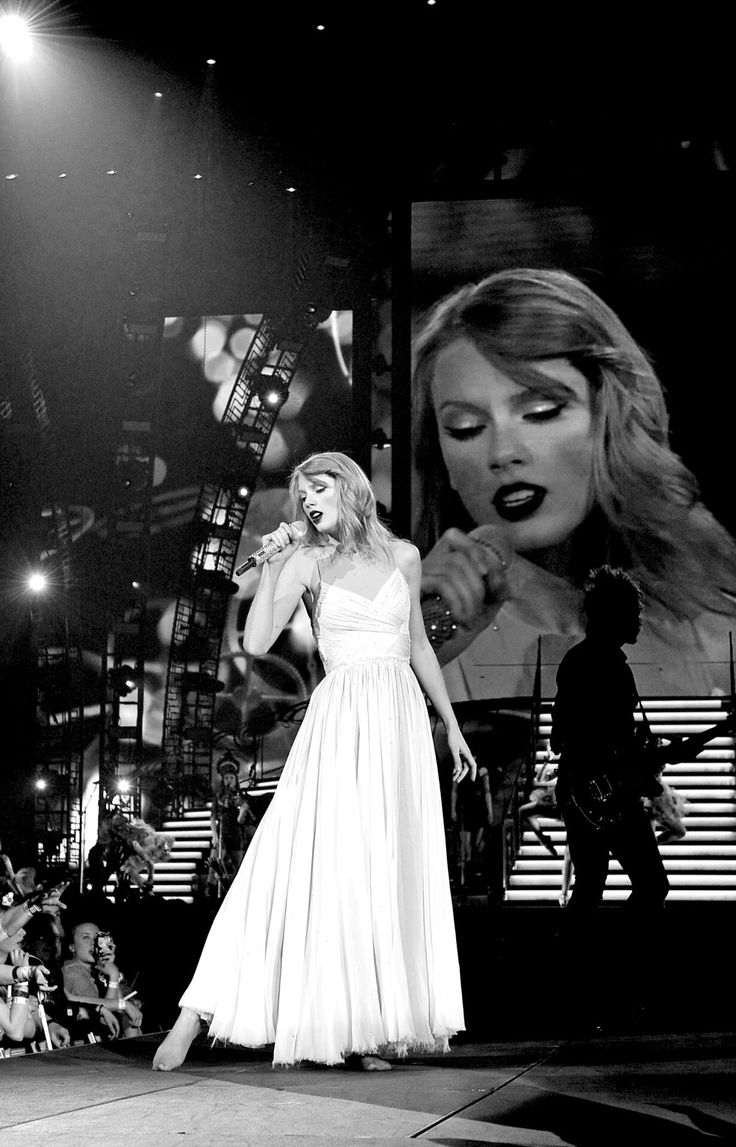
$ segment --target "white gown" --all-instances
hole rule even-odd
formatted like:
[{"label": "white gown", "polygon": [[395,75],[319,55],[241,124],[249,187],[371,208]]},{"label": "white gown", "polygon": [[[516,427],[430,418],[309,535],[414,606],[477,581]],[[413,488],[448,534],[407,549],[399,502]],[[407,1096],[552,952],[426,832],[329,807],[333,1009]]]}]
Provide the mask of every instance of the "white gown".
[{"label": "white gown", "polygon": [[179,1003],[210,1020],[209,1036],[250,1047],[274,1044],[273,1064],[290,1064],[304,1060],[334,1065],[351,1053],[447,1050],[449,1037],[465,1027],[436,759],[424,697],[409,664],[409,587],[396,567],[372,599],[333,584],[323,584],[315,611],[315,630],[327,677],[317,686],[284,767],[277,790],[212,925],[193,978]]}]

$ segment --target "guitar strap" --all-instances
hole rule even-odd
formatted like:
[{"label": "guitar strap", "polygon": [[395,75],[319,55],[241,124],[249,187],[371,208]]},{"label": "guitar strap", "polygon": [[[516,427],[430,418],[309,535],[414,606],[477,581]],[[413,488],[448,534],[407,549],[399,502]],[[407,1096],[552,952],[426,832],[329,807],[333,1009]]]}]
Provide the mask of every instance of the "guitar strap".
[{"label": "guitar strap", "polygon": [[642,701],[634,682],[634,687],[637,700],[637,705],[641,714],[642,723],[648,737],[654,739],[654,735],[652,732],[651,726],[644,708]]}]

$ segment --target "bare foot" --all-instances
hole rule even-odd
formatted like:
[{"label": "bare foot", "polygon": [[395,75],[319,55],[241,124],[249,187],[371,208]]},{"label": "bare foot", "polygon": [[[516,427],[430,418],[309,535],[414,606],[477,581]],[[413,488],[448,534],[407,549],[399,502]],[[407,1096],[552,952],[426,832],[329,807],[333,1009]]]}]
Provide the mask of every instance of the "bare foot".
[{"label": "bare foot", "polygon": [[384,1059],[374,1055],[366,1055],[352,1054],[346,1058],[346,1064],[351,1070],[374,1071],[387,1071],[392,1069],[392,1065]]},{"label": "bare foot", "polygon": [[153,1070],[164,1071],[171,1071],[178,1067],[184,1062],[190,1046],[200,1029],[200,1019],[198,1014],[189,1008],[182,1008],[173,1027],[163,1042],[156,1051],[153,1062]]}]

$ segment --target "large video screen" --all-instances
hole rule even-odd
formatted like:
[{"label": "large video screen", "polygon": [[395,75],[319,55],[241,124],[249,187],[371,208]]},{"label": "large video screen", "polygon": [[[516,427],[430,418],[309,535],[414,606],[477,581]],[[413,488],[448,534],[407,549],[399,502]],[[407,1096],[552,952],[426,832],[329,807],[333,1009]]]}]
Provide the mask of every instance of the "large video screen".
[{"label": "large video screen", "polygon": [[642,197],[536,199],[508,193],[481,198],[418,200],[412,204],[411,287],[415,367],[412,382],[413,536],[423,555],[425,601],[451,698],[455,703],[530,698],[539,667],[542,698],[554,697],[556,669],[564,653],[583,636],[582,589],[589,570],[605,563],[624,566],[638,579],[645,596],[642,632],[625,650],[642,697],[719,696],[730,692],[730,635],[736,615],[736,568],[726,396],[730,240],[722,203],[706,190],[668,196],[661,190]]}]

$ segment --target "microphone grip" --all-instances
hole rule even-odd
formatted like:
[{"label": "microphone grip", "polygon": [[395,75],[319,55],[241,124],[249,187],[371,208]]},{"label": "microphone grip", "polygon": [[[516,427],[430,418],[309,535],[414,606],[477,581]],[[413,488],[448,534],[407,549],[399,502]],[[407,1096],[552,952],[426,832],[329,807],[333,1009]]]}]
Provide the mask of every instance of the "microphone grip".
[{"label": "microphone grip", "polygon": [[[239,576],[249,570],[262,564],[286,547],[287,542],[282,545],[276,541],[271,540],[249,556],[246,561],[236,568],[234,572],[235,576]],[[291,524],[289,529],[296,532],[297,538],[303,537],[306,533],[306,526],[301,520]],[[296,540],[292,532],[290,540]]]},{"label": "microphone grip", "polygon": [[239,576],[243,573],[262,564],[283,548],[274,542],[269,542],[260,549],[249,556],[246,561],[235,569],[235,575]]},{"label": "microphone grip", "polygon": [[[492,568],[487,577],[493,575],[491,584],[486,583],[490,590],[493,583],[493,597],[497,595],[498,579],[505,581],[508,569],[513,557],[513,550],[508,536],[496,526],[488,525],[475,528],[469,535],[476,543],[484,547],[494,559]],[[427,635],[433,648],[437,649],[457,633],[458,625],[445,599],[439,594],[433,594],[422,601],[421,609]],[[490,604],[487,596],[485,604]]]},{"label": "microphone grip", "polygon": [[422,602],[421,609],[427,635],[432,646],[436,649],[454,635],[457,630],[457,623],[451,612],[447,602],[439,595],[433,595]]}]

